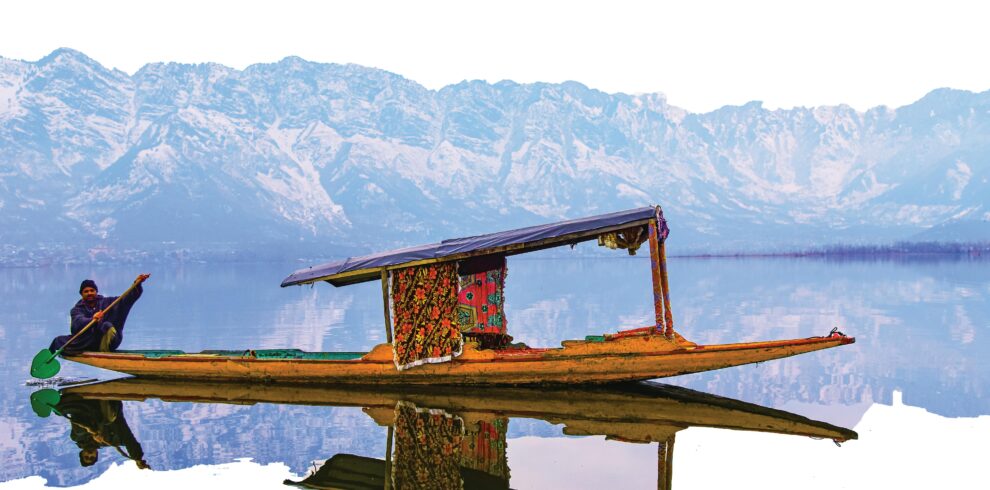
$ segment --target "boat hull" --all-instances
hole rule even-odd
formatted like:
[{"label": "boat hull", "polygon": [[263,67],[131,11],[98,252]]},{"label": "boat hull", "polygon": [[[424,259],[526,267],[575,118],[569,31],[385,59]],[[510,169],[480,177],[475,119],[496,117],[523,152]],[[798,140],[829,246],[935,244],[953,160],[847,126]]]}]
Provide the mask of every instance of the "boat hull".
[{"label": "boat hull", "polygon": [[652,379],[712,370],[782,358],[851,343],[856,339],[840,335],[791,340],[700,346],[684,341],[669,341],[658,335],[648,335],[595,343],[580,341],[565,342],[562,349],[537,349],[479,350],[467,343],[462,355],[449,362],[423,365],[399,371],[393,362],[390,344],[382,344],[360,358],[345,360],[311,359],[274,359],[245,355],[185,354],[151,358],[138,354],[119,352],[108,353],[88,352],[65,358],[73,361],[140,377],[200,380],[224,380],[332,384],[444,384],[485,385],[601,383]]}]

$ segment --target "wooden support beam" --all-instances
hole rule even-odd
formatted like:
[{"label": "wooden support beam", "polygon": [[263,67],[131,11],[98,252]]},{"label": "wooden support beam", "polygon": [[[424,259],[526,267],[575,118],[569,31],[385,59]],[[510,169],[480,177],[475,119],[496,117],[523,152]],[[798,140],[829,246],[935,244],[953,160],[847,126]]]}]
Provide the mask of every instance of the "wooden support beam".
[{"label": "wooden support beam", "polygon": [[672,485],[673,451],[674,447],[675,435],[672,435],[664,441],[660,441],[658,445],[658,481],[657,486],[658,490],[671,490]]},{"label": "wooden support beam", "polygon": [[651,220],[648,225],[648,238],[650,250],[651,268],[652,286],[655,315],[655,320],[654,325],[656,331],[666,332],[663,297],[665,292],[663,282],[661,275],[661,267],[660,244],[658,236],[658,228],[656,220]]},{"label": "wooden support beam", "polygon": [[384,490],[391,490],[392,484],[392,464],[391,457],[393,441],[393,432],[394,430],[393,425],[389,425],[387,431],[386,451],[385,460],[385,483]]},{"label": "wooden support beam", "polygon": [[382,293],[384,308],[384,315],[386,331],[386,339],[388,343],[392,343],[393,339],[392,334],[392,328],[390,310],[389,272],[386,270],[381,270]]},{"label": "wooden support beam", "polygon": [[665,317],[665,326],[664,335],[669,339],[674,338],[674,322],[672,316],[671,305],[669,291],[668,275],[666,263],[665,250],[665,241],[661,240],[659,246],[659,257],[660,275]]}]

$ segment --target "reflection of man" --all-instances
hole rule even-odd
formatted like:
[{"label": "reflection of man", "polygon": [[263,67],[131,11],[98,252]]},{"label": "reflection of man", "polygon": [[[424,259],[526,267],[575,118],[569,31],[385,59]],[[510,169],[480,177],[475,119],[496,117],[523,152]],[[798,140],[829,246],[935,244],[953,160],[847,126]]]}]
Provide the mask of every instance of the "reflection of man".
[{"label": "reflection of man", "polygon": [[119,297],[106,297],[99,295],[96,283],[89,279],[82,281],[79,291],[81,298],[70,311],[71,322],[70,329],[72,334],[56,337],[48,349],[53,353],[63,346],[76,334],[92,321],[96,320],[93,325],[66,347],[65,353],[73,354],[85,351],[112,351],[117,349],[122,342],[124,325],[131,308],[144,291],[141,285],[151,274],[140,274],[135,281],[137,286],[110,311],[105,310]]},{"label": "reflection of man", "polygon": [[[65,394],[55,409],[71,421],[70,437],[80,449],[79,457],[81,466],[85,467],[93,465],[98,461],[100,447],[113,447],[124,457],[134,460],[139,468],[144,469],[150,468],[143,458],[143,451],[130,429],[124,417],[121,400],[87,400],[72,394]],[[126,450],[121,449],[122,444]]]}]

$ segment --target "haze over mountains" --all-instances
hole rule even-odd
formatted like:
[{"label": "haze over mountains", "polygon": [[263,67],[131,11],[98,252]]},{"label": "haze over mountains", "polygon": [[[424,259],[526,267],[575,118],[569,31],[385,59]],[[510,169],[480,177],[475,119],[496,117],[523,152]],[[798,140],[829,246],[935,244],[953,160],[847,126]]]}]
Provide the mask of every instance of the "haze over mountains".
[{"label": "haze over mountains", "polygon": [[836,244],[884,243],[897,240],[990,241],[990,94],[939,88],[911,105],[858,112],[846,106],[766,110],[757,101],[697,115],[669,105],[661,94],[606,94],[573,81],[560,84],[466,81],[434,92],[396,74],[361,66],[313,63],[295,57],[238,70],[215,64],[150,63],[133,75],[107,69],[78,51],[59,49],[35,62],[0,58],[0,250],[8,255],[44,247],[111,250],[265,250],[271,254],[330,255],[463,236],[660,203],[672,227],[671,246],[683,251],[772,251]]}]

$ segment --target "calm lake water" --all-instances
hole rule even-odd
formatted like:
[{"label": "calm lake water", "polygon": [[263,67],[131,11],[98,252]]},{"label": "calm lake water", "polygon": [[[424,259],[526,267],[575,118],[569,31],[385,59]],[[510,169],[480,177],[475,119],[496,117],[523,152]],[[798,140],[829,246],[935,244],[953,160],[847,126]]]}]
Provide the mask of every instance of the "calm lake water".
[{"label": "calm lake water", "polygon": [[[830,261],[810,259],[674,259],[670,261],[673,310],[677,331],[699,344],[797,338],[827,334],[834,327],[858,339],[855,344],[787,359],[661,380],[674,388],[610,392],[476,392],[455,388],[436,394],[338,392],[175,388],[174,396],[94,400],[64,392],[62,405],[112,433],[93,466],[80,466],[80,449],[70,435],[87,429],[55,414],[43,419],[32,411],[28,398],[41,386],[28,386],[30,359],[55,336],[67,332],[67,316],[82,278],[95,278],[103,294],[119,294],[140,271],[153,273],[127,324],[123,348],[198,351],[206,349],[295,348],[314,351],[367,350],[384,340],[380,287],[377,282],[338,289],[329,286],[278,288],[284,275],[307,264],[168,265],[0,270],[4,307],[0,309],[0,489],[94,484],[98,487],[202,485],[284,488],[283,481],[334,482],[413,489],[429,481],[438,489],[460,482],[467,488],[655,488],[671,478],[673,488],[985,488],[982,459],[990,426],[990,261],[965,258],[905,261]],[[639,258],[571,259],[510,258],[506,292],[509,333],[531,346],[556,346],[562,340],[648,325],[652,316],[648,259]],[[60,376],[112,380],[120,375],[63,361]],[[858,438],[835,445],[830,434],[845,428],[858,432]],[[151,469],[141,470],[129,457],[143,459]]]}]

